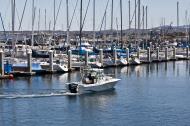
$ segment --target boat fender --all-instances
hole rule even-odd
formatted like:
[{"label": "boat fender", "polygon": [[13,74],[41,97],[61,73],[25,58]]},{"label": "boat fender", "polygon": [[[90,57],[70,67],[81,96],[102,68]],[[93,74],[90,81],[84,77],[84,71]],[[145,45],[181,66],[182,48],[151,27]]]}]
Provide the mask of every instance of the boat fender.
[{"label": "boat fender", "polygon": [[9,77],[9,79],[14,79],[14,78],[13,74],[10,74]]}]

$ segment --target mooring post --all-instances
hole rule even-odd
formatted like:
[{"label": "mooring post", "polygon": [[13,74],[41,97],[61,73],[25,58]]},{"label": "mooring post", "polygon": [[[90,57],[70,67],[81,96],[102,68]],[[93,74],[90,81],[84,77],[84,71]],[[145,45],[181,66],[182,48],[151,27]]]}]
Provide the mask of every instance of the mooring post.
[{"label": "mooring post", "polygon": [[1,76],[4,76],[4,53],[2,49],[0,52],[0,61],[1,69],[0,67],[1,71]]},{"label": "mooring post", "polygon": [[72,68],[72,51],[70,49],[68,52],[68,69],[71,70]]},{"label": "mooring post", "polygon": [[156,60],[159,61],[160,60],[159,53],[160,50],[159,47],[157,47],[156,52]]},{"label": "mooring post", "polygon": [[189,59],[189,46],[187,46],[186,49],[186,58]]},{"label": "mooring post", "polygon": [[32,54],[31,50],[27,50],[27,62],[28,72],[31,73],[32,73]]},{"label": "mooring post", "polygon": [[151,61],[151,58],[150,49],[148,46],[147,51],[147,60],[150,64]]},{"label": "mooring post", "polygon": [[173,59],[176,60],[176,47],[173,47]]},{"label": "mooring post", "polygon": [[54,69],[53,68],[53,51],[51,49],[49,52],[49,68],[52,73]]},{"label": "mooring post", "polygon": [[165,59],[167,62],[168,58],[168,47],[165,47]]},{"label": "mooring post", "polygon": [[138,46],[137,53],[137,58],[140,59],[140,48]]},{"label": "mooring post", "polygon": [[100,54],[99,53],[100,57],[99,61],[101,64],[102,67],[103,65],[103,49],[98,50],[101,52],[99,52]]},{"label": "mooring post", "polygon": [[88,66],[89,59],[88,55],[88,51],[86,51],[85,56],[85,66]]},{"label": "mooring post", "polygon": [[116,49],[112,50],[114,51],[113,54],[114,52],[113,56],[114,54],[114,65],[117,65],[117,50]]},{"label": "mooring post", "polygon": [[130,58],[129,54],[130,56],[129,52],[129,48],[127,48],[126,51],[126,55],[127,63],[129,63],[129,59]]}]

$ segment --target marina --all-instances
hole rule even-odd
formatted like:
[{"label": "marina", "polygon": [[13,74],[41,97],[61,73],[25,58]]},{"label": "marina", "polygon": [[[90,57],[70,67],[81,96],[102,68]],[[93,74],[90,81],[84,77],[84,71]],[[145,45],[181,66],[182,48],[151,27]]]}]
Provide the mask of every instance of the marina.
[{"label": "marina", "polygon": [[189,91],[190,71],[190,2],[187,0],[166,0],[152,1],[144,0],[43,0],[0,0],[0,126],[74,126],[126,126],[184,126],[189,125],[190,109]]}]

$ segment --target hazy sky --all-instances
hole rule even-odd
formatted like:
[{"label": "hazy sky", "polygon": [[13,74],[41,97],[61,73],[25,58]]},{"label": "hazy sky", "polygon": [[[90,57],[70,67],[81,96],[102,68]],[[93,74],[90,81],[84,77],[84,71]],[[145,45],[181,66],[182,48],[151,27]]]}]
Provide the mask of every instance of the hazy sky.
[{"label": "hazy sky", "polygon": [[[148,27],[158,26],[161,24],[161,20],[163,17],[166,18],[166,24],[170,24],[170,22],[173,22],[173,25],[176,25],[176,6],[177,0],[141,0],[142,5],[148,6],[148,16],[149,14],[148,21]],[[36,12],[35,29],[37,29],[38,23],[39,7],[41,11],[40,29],[43,30],[45,29],[44,16],[45,18],[44,10],[47,9],[47,22],[49,22],[51,21],[51,30],[53,27],[53,0],[35,0]],[[10,1],[12,0],[0,0],[0,11],[2,15],[5,27],[6,30],[10,30],[11,26],[11,6]],[[106,6],[107,0],[96,0],[96,30],[100,29],[101,22]],[[60,11],[57,22],[56,27],[57,30],[66,30],[66,0],[62,0],[61,8]],[[22,26],[22,30],[31,30],[31,24],[32,20],[31,16],[32,4],[32,0],[28,0],[25,13],[23,20]],[[180,24],[184,24],[185,22],[185,11],[188,10],[190,16],[190,0],[178,0],[180,4]],[[24,6],[25,0],[16,0],[16,16],[15,29],[18,30],[19,24],[19,20],[21,17]],[[85,23],[84,30],[92,30],[92,19],[93,7],[92,9],[93,0],[91,0],[90,6],[89,9]],[[124,29],[129,27],[128,26],[128,0],[123,0],[123,25]],[[114,27],[116,30],[116,18],[118,18],[118,25],[120,25],[120,15],[119,0],[114,0]],[[79,3],[77,9],[77,10],[71,26],[71,30],[78,30],[79,28]],[[110,19],[111,0],[110,0],[109,5],[107,12],[107,23],[106,28],[110,30],[110,23],[111,17]],[[74,7],[75,5],[77,0],[69,0],[70,15],[70,19],[73,13]],[[87,4],[89,0],[82,0],[84,1],[83,6],[83,15],[84,15],[86,8]],[[134,0],[131,0],[131,13],[135,12],[134,11]],[[58,10],[58,7],[60,0],[56,0],[56,10]],[[0,29],[2,32],[2,26],[0,21]],[[133,25],[134,27],[134,23],[133,21]],[[47,28],[48,27],[48,23],[47,24]]]}]

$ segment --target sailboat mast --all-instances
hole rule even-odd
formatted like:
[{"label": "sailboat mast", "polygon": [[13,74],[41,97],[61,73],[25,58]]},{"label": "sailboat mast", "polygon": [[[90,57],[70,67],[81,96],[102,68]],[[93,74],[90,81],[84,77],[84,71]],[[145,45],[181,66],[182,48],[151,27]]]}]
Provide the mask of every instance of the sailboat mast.
[{"label": "sailboat mast", "polygon": [[131,28],[131,1],[129,0],[128,2],[129,14],[129,31]]},{"label": "sailboat mast", "polygon": [[113,31],[113,3],[114,5],[113,1],[114,0],[112,0],[111,7],[111,31]]},{"label": "sailboat mast", "polygon": [[95,30],[95,24],[96,26],[95,21],[96,17],[95,19],[96,12],[95,14],[96,8],[96,4],[95,0],[93,0],[93,36],[94,46],[95,44],[96,35]]},{"label": "sailboat mast", "polygon": [[143,32],[145,28],[145,7],[143,5]]},{"label": "sailboat mast", "polygon": [[136,33],[137,20],[137,0],[135,0],[135,31]]},{"label": "sailboat mast", "polygon": [[39,15],[38,20],[38,32],[40,32],[40,22],[41,18],[40,20],[41,15],[41,11],[39,7],[39,13],[38,17]]},{"label": "sailboat mast", "polygon": [[123,17],[122,10],[122,0],[120,0],[120,11],[121,25],[121,41],[122,45],[121,43],[121,48],[123,48],[123,19],[122,15]]},{"label": "sailboat mast", "polygon": [[34,40],[34,21],[35,15],[34,12],[35,14],[34,10],[35,12],[34,5],[34,0],[32,0],[32,34],[31,45],[33,48]]},{"label": "sailboat mast", "polygon": [[47,29],[47,23],[46,12],[46,8],[45,10],[45,32]]},{"label": "sailboat mast", "polygon": [[66,0],[66,6],[67,20],[67,44],[70,45],[70,36],[69,32],[70,28],[69,23],[69,5],[68,0]]},{"label": "sailboat mast", "polygon": [[146,48],[148,44],[148,7],[146,6],[145,12],[146,10],[145,14],[146,22],[146,31],[147,33],[146,36],[147,34],[146,39]]},{"label": "sailboat mast", "polygon": [[[56,7],[55,2],[55,0],[54,1],[54,21],[53,32],[55,31],[55,27],[56,19],[55,14],[56,16],[55,12],[56,13],[55,7],[56,9],[55,5]],[[53,34],[54,34],[55,33],[53,33]]]},{"label": "sailboat mast", "polygon": [[141,0],[138,0],[138,30],[140,30],[140,26],[141,18]]},{"label": "sailboat mast", "polygon": [[135,0],[135,43],[137,46],[137,39],[136,41],[137,35],[137,0]]},{"label": "sailboat mast", "polygon": [[179,27],[179,2],[177,2],[177,27]]},{"label": "sailboat mast", "polygon": [[11,0],[11,4],[12,18],[12,31],[14,35],[15,27],[15,0]]},{"label": "sailboat mast", "polygon": [[186,45],[188,45],[188,11],[186,9],[185,14],[185,24],[186,26],[185,25],[186,33]]},{"label": "sailboat mast", "polygon": [[80,9],[80,33],[79,37],[80,41],[80,45],[81,47],[82,39],[82,22],[83,24],[82,17],[82,6],[83,8],[82,4],[83,6],[83,1],[81,0],[80,4],[81,2]]}]

